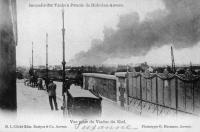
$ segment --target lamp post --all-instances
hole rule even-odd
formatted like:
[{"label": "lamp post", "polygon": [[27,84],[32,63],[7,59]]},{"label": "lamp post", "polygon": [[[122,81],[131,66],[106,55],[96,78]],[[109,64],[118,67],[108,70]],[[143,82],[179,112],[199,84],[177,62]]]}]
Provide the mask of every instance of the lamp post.
[{"label": "lamp post", "polygon": [[62,11],[62,20],[63,24],[62,31],[62,37],[63,41],[62,39],[63,44],[62,42],[63,46],[62,44],[63,48],[62,46],[63,50],[63,59],[62,63],[63,69],[62,78],[63,82],[62,87],[62,94],[64,94],[65,80],[65,64],[66,66],[65,57],[65,33],[64,20],[64,8]]},{"label": "lamp post", "polygon": [[33,69],[33,41],[32,43],[32,71]]},{"label": "lamp post", "polygon": [[46,33],[46,75],[48,81],[48,33]]}]

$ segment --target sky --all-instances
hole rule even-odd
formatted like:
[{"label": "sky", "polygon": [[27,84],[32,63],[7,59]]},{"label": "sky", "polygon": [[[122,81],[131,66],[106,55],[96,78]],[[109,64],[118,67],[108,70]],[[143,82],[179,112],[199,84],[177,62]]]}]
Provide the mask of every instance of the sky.
[{"label": "sky", "polygon": [[[17,66],[29,66],[31,63],[31,53],[32,41],[34,45],[34,65],[45,65],[46,61],[46,33],[48,33],[49,55],[49,65],[61,65],[62,57],[62,28],[61,7],[31,7],[28,5],[47,4],[64,4],[69,3],[77,4],[96,3],[103,4],[116,3],[124,6],[121,7],[65,7],[65,25],[66,33],[65,37],[66,49],[66,60],[68,65],[81,65],[120,64],[135,64],[147,61],[146,62],[152,65],[171,65],[170,46],[174,47],[175,64],[187,64],[191,63],[196,64],[200,64],[200,57],[199,53],[200,49],[200,45],[198,37],[191,38],[190,34],[191,29],[186,26],[190,21],[190,17],[185,17],[189,19],[182,19],[182,14],[178,12],[182,10],[182,6],[178,7],[178,10],[173,17],[170,13],[174,7],[170,4],[174,1],[170,2],[159,0],[91,0],[21,0],[17,1],[18,37],[18,44],[16,48],[17,52]],[[163,30],[166,24],[165,21],[169,19],[168,25],[181,20],[183,23],[181,29],[176,27],[172,30],[159,33],[154,33],[157,39],[157,34],[161,34],[158,39],[152,41],[152,38],[149,39],[149,34],[151,35],[153,31],[149,31],[149,26],[158,31]],[[126,34],[128,30],[135,31],[134,37]],[[167,35],[171,36],[171,32],[174,33],[173,41],[170,42]],[[174,30],[187,33],[176,33]],[[180,16],[180,19],[176,20],[177,16]],[[131,38],[129,42],[124,40]],[[196,13],[189,10],[186,14],[190,11],[194,14]],[[196,30],[191,32],[196,34]],[[157,24],[156,26],[151,24],[153,23]],[[181,45],[178,43],[187,43]],[[145,40],[149,40],[147,44]]]}]

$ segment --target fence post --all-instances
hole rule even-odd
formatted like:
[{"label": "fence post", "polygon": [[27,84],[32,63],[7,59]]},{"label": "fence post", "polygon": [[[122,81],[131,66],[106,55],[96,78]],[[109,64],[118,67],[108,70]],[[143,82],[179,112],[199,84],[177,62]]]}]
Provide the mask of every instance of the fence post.
[{"label": "fence post", "polygon": [[126,87],[127,89],[126,82],[126,74],[115,73],[116,79],[116,90],[117,94],[116,92],[117,96],[117,104],[123,108],[127,108],[127,92]]},{"label": "fence post", "polygon": [[120,85],[119,90],[120,94],[119,98],[120,104],[120,106],[124,108],[125,106],[125,97],[124,99],[125,87],[124,89],[121,82]]},{"label": "fence post", "polygon": [[186,110],[186,90],[185,81],[184,84],[184,91],[185,101],[184,99],[185,103],[184,101],[185,105],[184,103],[185,107],[185,112]]},{"label": "fence post", "polygon": [[120,84],[119,77],[116,75],[115,74],[116,78],[116,100],[118,105],[120,106],[120,102],[119,98],[120,94],[119,89],[121,86],[121,82]]},{"label": "fence post", "polygon": [[176,79],[178,79],[176,75],[178,74],[175,74],[175,87],[176,95],[175,93],[176,99],[176,114],[178,114],[178,80]]},{"label": "fence post", "polygon": [[146,88],[146,102],[147,100],[147,93],[148,89],[147,91],[147,85],[148,79],[145,78]]},{"label": "fence post", "polygon": [[194,93],[195,83],[192,83],[193,87],[193,113],[195,109],[195,102]]},{"label": "fence post", "polygon": [[85,77],[86,78],[83,73],[83,89],[87,88],[86,87],[85,85],[86,85]]},{"label": "fence post", "polygon": [[170,96],[169,101],[169,105],[171,108],[172,100],[172,96],[171,98],[172,94],[171,82],[173,81],[170,80],[168,81],[169,87],[168,85],[169,91],[169,98]]},{"label": "fence post", "polygon": [[151,103],[152,101],[152,77],[151,79]]},{"label": "fence post", "polygon": [[165,88],[164,90],[165,85],[164,87],[165,83],[165,80],[162,80],[163,84],[163,91],[162,96],[163,94],[163,100],[162,98],[163,102],[164,107],[165,105],[164,96],[165,96],[164,92]]},{"label": "fence post", "polygon": [[127,100],[126,98],[127,104],[127,108],[129,108],[129,72],[127,72],[125,76],[126,81],[125,79],[126,82],[126,94]]},{"label": "fence post", "polygon": [[141,105],[141,109],[140,116],[142,113],[142,85],[141,78],[142,76],[140,71],[140,95]]},{"label": "fence post", "polygon": [[157,71],[156,74],[156,101],[157,113],[157,117],[158,115],[158,80]]}]

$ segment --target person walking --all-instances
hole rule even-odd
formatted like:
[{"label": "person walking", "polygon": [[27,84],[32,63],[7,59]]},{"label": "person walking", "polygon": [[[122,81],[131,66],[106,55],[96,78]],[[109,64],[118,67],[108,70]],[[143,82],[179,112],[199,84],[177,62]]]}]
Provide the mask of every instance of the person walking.
[{"label": "person walking", "polygon": [[[55,110],[58,110],[58,108],[56,98],[56,85],[51,79],[47,88],[48,96],[49,94],[49,101],[51,109],[51,111],[52,109],[53,111],[55,106]],[[53,106],[53,101],[54,102],[54,108]]]}]

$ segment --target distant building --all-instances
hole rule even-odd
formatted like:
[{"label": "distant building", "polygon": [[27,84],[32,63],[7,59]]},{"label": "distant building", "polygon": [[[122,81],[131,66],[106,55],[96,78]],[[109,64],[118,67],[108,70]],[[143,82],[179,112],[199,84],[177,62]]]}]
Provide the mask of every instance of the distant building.
[{"label": "distant building", "polygon": [[62,70],[62,66],[60,65],[55,65],[54,68],[56,70]]}]

